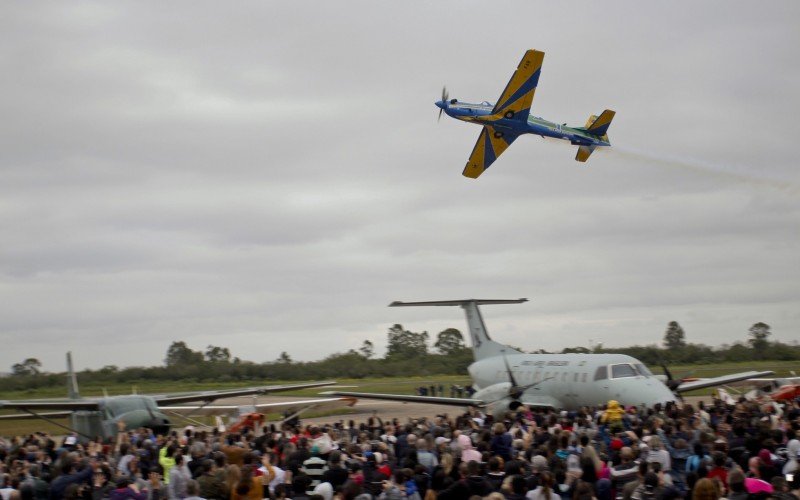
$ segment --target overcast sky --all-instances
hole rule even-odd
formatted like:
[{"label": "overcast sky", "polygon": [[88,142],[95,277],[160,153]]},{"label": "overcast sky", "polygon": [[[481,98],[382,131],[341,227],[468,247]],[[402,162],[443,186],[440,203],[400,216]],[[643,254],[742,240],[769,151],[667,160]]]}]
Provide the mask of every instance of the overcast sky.
[{"label": "overcast sky", "polygon": [[[800,117],[800,5],[796,2],[512,2],[458,2],[76,2],[4,3],[0,23],[0,372],[30,356],[41,359],[47,371],[63,371],[65,350],[73,350],[77,367],[159,365],[171,341],[182,340],[198,351],[210,344],[226,346],[240,358],[262,363],[286,351],[295,359],[314,360],[373,340],[382,355],[388,327],[397,322],[414,331],[466,327],[458,308],[388,309],[390,301],[529,297],[530,303],[483,308],[492,338],[528,349],[558,349],[600,341],[610,347],[660,342],[668,321],[679,321],[691,341],[717,345],[744,339],[753,322],[770,323],[775,340],[800,340],[800,181],[797,128]],[[618,112],[609,132],[612,150],[596,152],[585,165],[574,161],[575,146],[531,136],[521,138],[477,181],[460,176],[480,128],[444,117],[438,124],[435,104],[445,83],[451,96],[467,101],[495,100],[528,47],[546,52],[532,113],[576,126],[608,107]]]}]

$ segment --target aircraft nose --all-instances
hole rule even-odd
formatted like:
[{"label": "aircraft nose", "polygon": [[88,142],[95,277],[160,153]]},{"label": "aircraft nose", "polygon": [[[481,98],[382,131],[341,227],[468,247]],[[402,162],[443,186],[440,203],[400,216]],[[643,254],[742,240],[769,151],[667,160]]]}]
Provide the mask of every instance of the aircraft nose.
[{"label": "aircraft nose", "polygon": [[446,105],[444,101],[440,100],[438,101],[436,101],[435,104],[436,106],[442,109],[445,109]]}]

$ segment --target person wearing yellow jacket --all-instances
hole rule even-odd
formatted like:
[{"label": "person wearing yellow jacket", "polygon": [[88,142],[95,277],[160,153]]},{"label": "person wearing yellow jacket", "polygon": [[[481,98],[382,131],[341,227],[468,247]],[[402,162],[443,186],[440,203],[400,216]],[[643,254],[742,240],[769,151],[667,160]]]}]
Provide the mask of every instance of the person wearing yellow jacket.
[{"label": "person wearing yellow jacket", "polygon": [[170,445],[162,447],[159,452],[159,463],[163,470],[163,481],[165,485],[169,485],[170,471],[175,465],[175,460],[173,456],[177,448],[174,444],[170,444]]},{"label": "person wearing yellow jacket", "polygon": [[601,418],[601,422],[606,424],[611,432],[621,432],[624,428],[622,420],[625,412],[617,400],[609,400],[607,406],[607,408]]}]

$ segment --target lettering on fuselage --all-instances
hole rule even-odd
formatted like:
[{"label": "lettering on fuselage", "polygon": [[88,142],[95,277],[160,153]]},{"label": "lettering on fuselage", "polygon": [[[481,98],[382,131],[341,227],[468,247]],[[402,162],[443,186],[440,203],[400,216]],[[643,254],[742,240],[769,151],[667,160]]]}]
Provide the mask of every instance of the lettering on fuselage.
[{"label": "lettering on fuselage", "polygon": [[535,366],[539,367],[544,366],[569,366],[570,362],[568,361],[557,360],[547,361],[539,360],[541,361],[523,361],[520,365],[531,366]]}]

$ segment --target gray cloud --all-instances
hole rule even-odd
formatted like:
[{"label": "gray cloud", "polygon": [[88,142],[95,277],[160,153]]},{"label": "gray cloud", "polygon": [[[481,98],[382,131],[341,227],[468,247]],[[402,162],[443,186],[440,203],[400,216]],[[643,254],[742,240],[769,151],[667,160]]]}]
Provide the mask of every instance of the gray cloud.
[{"label": "gray cloud", "polygon": [[[211,343],[229,346],[235,355],[257,361],[273,359],[284,350],[299,359],[314,359],[373,340],[380,346],[391,323],[433,332],[464,324],[458,310],[386,310],[390,300],[532,296],[532,303],[485,310],[494,337],[522,347],[555,349],[601,339],[608,345],[658,342],[668,321],[679,320],[691,341],[718,344],[744,338],[750,324],[766,320],[780,340],[796,340],[800,320],[797,285],[800,274],[800,187],[792,130],[798,115],[798,5],[787,1],[764,7],[745,3],[712,4],[512,5],[510,20],[479,2],[380,4],[252,3],[230,8],[202,2],[155,5],[86,2],[75,4],[9,4],[0,23],[0,229],[4,235],[0,253],[0,369],[35,354],[49,370],[61,370],[63,350],[74,349],[80,366],[158,364],[171,340],[184,340],[197,349]],[[453,96],[472,101],[496,99],[523,51],[532,46],[547,52],[533,113],[574,124],[609,106],[619,112],[609,135],[618,149],[595,154],[586,166],[575,163],[573,147],[537,138],[521,138],[478,182],[459,176],[477,135],[477,128],[447,120],[437,124],[433,102],[446,82]]]}]

